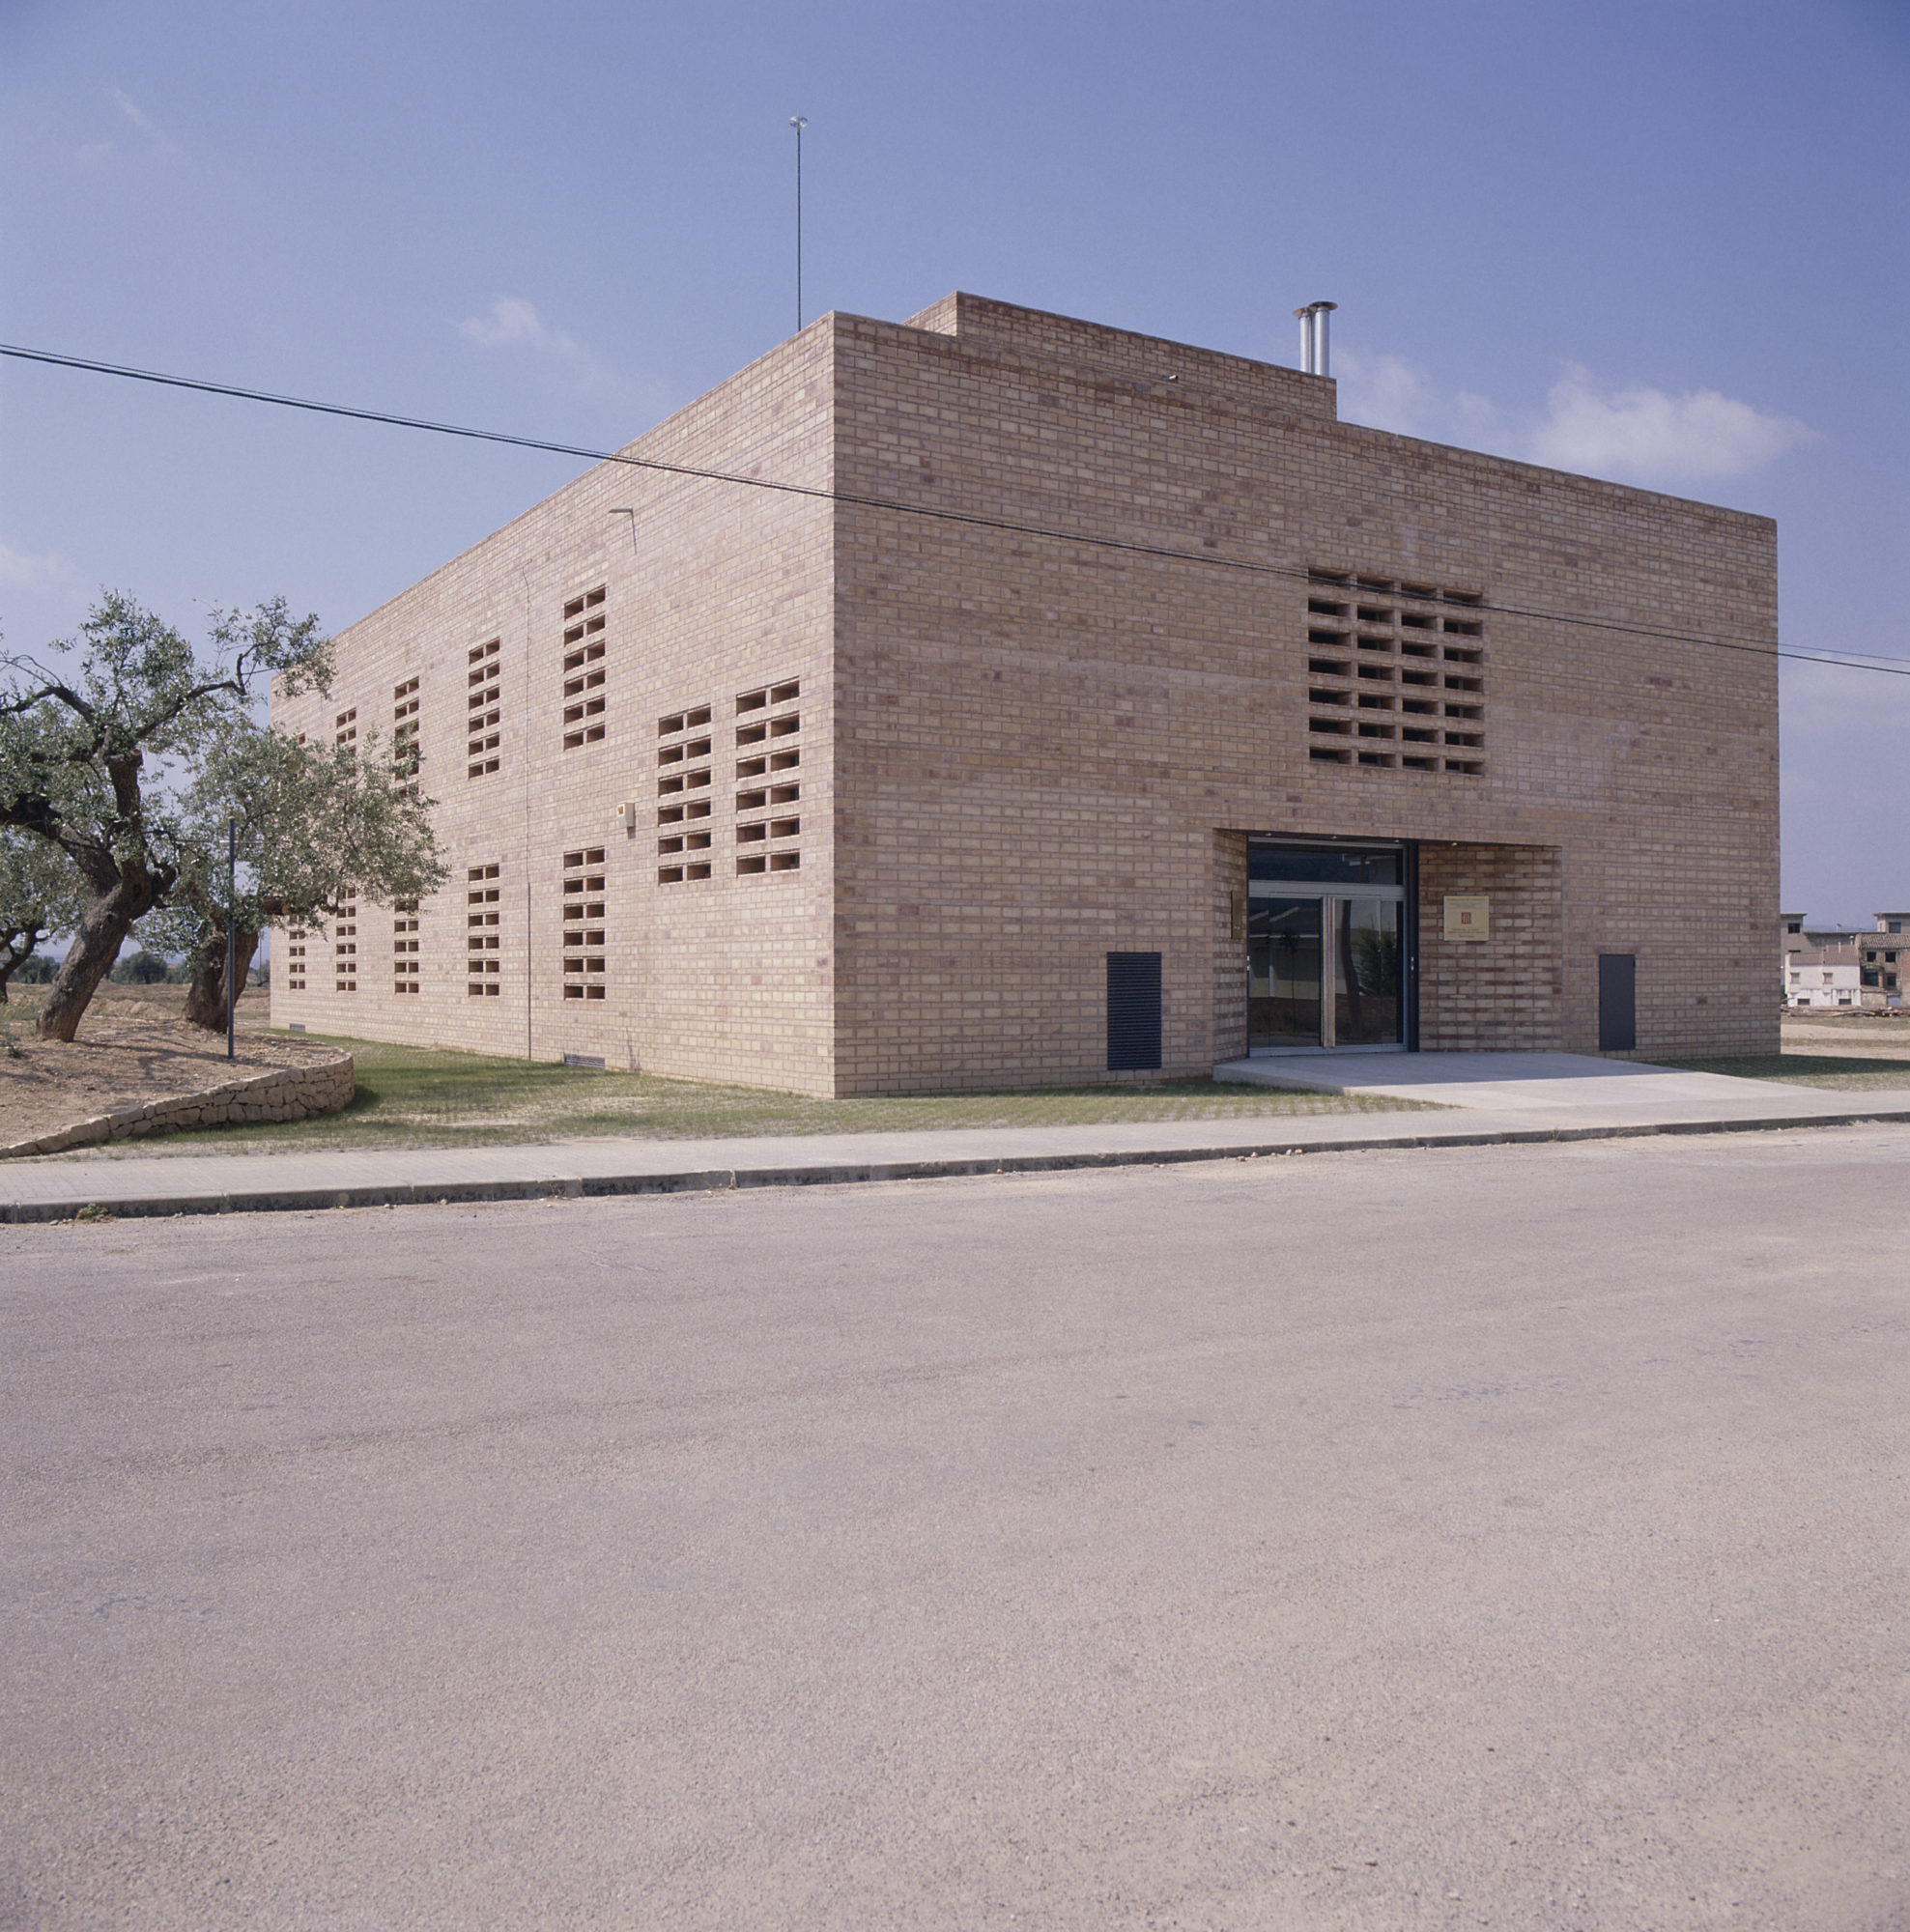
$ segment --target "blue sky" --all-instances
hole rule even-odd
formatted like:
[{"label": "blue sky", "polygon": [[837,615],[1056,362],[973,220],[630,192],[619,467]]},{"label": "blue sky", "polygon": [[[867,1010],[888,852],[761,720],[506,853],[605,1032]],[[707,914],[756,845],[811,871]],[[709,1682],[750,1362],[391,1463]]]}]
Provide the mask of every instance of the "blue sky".
[{"label": "blue sky", "polygon": [[[1374,4],[1212,6],[326,5],[0,1],[0,339],[112,360],[602,446],[618,444],[759,354],[794,326],[789,114],[805,113],[805,304],[899,319],[955,287],[1280,362],[1297,360],[1296,304],[1332,298],[1343,415],[1741,506],[1780,520],[1785,643],[1910,659],[1899,576],[1910,531],[1910,10],[1899,0],[1724,5]],[[0,629],[16,651],[70,634],[100,584],[125,587],[190,628],[207,606],[282,593],[340,628],[567,479],[576,464],[0,363]],[[1910,903],[1909,678],[1790,666],[1784,674],[1784,901],[1823,923]]]}]

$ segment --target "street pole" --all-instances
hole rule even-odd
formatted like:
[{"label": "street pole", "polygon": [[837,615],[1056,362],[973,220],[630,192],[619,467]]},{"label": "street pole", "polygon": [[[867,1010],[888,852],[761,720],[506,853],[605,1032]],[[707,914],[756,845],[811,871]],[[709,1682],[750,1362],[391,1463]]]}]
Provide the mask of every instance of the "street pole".
[{"label": "street pole", "polygon": [[235,923],[236,901],[236,817],[228,816],[228,879],[226,964],[225,969],[227,1018],[227,1055],[229,1063],[235,1059],[235,1007],[236,937]]},{"label": "street pole", "polygon": [[792,116],[789,123],[796,135],[796,159],[795,174],[796,195],[796,321],[797,332],[801,331],[803,325],[802,271],[802,212],[801,147],[802,131],[808,125],[806,116]]}]

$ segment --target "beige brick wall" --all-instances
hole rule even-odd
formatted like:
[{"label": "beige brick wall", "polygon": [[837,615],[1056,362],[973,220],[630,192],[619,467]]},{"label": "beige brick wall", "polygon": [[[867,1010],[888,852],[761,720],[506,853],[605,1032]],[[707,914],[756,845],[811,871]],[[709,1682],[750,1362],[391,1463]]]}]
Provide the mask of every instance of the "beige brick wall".
[{"label": "beige brick wall", "polygon": [[[1243,1042],[1244,977],[1229,910],[1248,833],[1399,838],[1460,851],[1500,882],[1517,939],[1487,994],[1428,953],[1425,1042],[1596,1044],[1596,952],[1638,951],[1640,1051],[1739,1053],[1776,1045],[1768,940],[1777,915],[1775,661],[1639,631],[1775,640],[1775,534],[1768,521],[1337,423],[1330,382],[965,296],[941,300],[910,326],[827,316],[631,446],[631,453],[842,493],[829,500],[601,465],[342,635],[334,696],[277,707],[286,725],[324,734],[344,708],[388,734],[392,688],[419,675],[428,784],[458,877],[423,913],[423,993],[400,998],[381,971],[389,915],[361,906],[359,991],[273,986],[274,1019],[364,1037],[428,1039],[545,1058],[575,1052],[672,1074],[843,1094],[1127,1078],[1104,1072],[1106,952],[1163,953],[1165,1072],[1198,1076]],[[1482,593],[1485,742],[1478,775],[1320,764],[1309,757],[1308,567]],[[776,680],[801,680],[801,870],[738,877],[735,696]],[[658,717],[712,705],[711,880],[657,884]],[[608,586],[604,743],[562,750],[561,609],[567,596]],[[606,848],[606,999],[563,1000],[561,854]],[[465,653],[496,636],[505,664],[499,773],[464,778]],[[465,995],[464,867],[500,866],[499,998]],[[611,825],[620,800],[641,809],[634,833]],[[999,526],[1113,539],[1118,549]]]},{"label": "beige brick wall", "polygon": [[[453,876],[421,912],[421,993],[393,994],[390,914],[359,903],[357,991],[334,992],[326,942],[307,940],[308,989],[290,992],[281,939],[273,976],[273,1022],[372,1039],[412,1039],[551,1061],[572,1053],[666,1074],[829,1092],[833,1042],[831,515],[827,500],[602,464],[339,636],[332,697],[274,702],[277,722],[326,739],[337,713],[352,707],[389,743],[393,688],[419,676],[425,783]],[[833,327],[820,322],[627,447],[634,456],[830,487]],[[738,876],[738,812],[736,696],[785,680],[800,682],[800,797],[797,872]],[[709,881],[659,885],[659,719],[699,704],[712,707]],[[606,852],[605,999],[563,998],[563,854],[599,846]],[[601,584],[607,588],[603,741],[564,750],[564,603]],[[476,781],[467,778],[467,651],[496,637],[503,645],[499,771]],[[466,994],[466,869],[499,865],[499,996],[473,1000]],[[638,806],[636,829],[619,832],[612,816],[620,801]]]},{"label": "beige brick wall", "polygon": [[[1563,1016],[1564,947],[1560,855],[1555,847],[1422,844],[1419,857],[1420,973],[1420,1046],[1422,1051],[1559,1051],[1565,1046]],[[1449,895],[1485,895],[1490,903],[1490,935],[1485,941],[1448,941],[1444,931],[1444,899]]]},{"label": "beige brick wall", "polygon": [[1628,634],[1623,626],[1775,639],[1774,534],[1768,521],[1335,423],[1328,384],[1287,371],[1232,372],[1226,359],[960,298],[925,312],[923,330],[844,318],[837,475],[851,494],[1301,572],[1315,566],[1484,592],[1486,740],[1481,776],[1317,765],[1308,758],[1306,582],[860,506],[843,509],[838,576],[842,784],[839,819],[840,1083],[844,1090],[1100,1078],[1105,952],[1162,951],[1166,1073],[1198,1074],[1240,1031],[1228,969],[1213,962],[1215,831],[1399,838],[1555,851],[1558,934],[1515,1021],[1520,1040],[1596,1046],[1596,951],[1638,932],[1641,1051],[1753,1051],[1776,1040],[1764,957],[1776,906],[1776,708],[1771,660]]}]

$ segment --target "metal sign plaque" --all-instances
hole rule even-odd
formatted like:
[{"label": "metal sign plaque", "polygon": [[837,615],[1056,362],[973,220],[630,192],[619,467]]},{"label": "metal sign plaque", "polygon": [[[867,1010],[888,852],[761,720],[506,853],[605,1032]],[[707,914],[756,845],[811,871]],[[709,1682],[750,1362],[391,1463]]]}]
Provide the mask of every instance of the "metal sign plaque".
[{"label": "metal sign plaque", "polygon": [[1443,934],[1448,941],[1485,941],[1491,936],[1491,902],[1488,896],[1446,895],[1443,899]]}]

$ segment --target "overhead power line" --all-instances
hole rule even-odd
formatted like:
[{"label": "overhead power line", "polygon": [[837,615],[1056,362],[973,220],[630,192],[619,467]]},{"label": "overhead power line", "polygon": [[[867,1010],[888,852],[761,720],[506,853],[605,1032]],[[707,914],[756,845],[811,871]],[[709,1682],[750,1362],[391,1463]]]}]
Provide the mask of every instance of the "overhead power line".
[{"label": "overhead power line", "polygon": [[[296,397],[2,343],[1,356],[315,413],[626,467],[682,478],[714,482],[1133,554],[1308,582],[1320,581],[1305,569],[1084,532],[716,469],[384,412]],[[1521,616],[1617,634],[1837,668],[1910,677],[1910,660],[1888,661],[1786,649],[1748,638],[1690,633],[1531,607],[1468,603],[1459,608]]]}]

